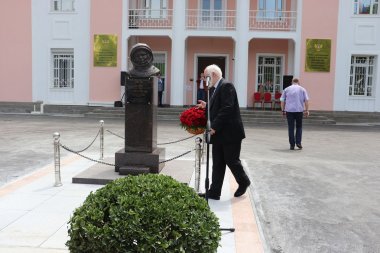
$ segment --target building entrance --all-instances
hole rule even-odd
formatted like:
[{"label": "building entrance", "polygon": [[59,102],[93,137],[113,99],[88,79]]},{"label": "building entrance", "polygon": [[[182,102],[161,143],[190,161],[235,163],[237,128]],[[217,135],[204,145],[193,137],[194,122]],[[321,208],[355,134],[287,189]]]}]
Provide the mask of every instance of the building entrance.
[{"label": "building entrance", "polygon": [[[222,71],[224,78],[226,75],[225,71],[226,65],[226,57],[222,56],[201,56],[197,58],[197,68],[196,72],[197,80],[199,79],[204,70],[208,65],[215,64],[219,66]],[[198,90],[198,86],[195,86],[193,97],[196,105],[197,94]]]}]

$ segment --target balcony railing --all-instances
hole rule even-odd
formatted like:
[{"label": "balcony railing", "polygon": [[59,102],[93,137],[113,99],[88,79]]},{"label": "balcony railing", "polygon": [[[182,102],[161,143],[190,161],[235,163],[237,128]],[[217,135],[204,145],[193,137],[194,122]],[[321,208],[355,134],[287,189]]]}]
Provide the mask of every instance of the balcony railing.
[{"label": "balcony railing", "polygon": [[272,11],[254,10],[250,12],[249,26],[250,30],[263,30],[270,31],[274,30],[279,31],[296,31],[297,11]]},{"label": "balcony railing", "polygon": [[170,9],[130,9],[129,12],[128,25],[130,29],[172,29],[172,23],[173,11]]},{"label": "balcony railing", "polygon": [[[236,30],[236,10],[214,10],[188,9],[186,12],[186,28],[193,30]],[[296,31],[297,12],[293,11],[274,11],[252,10],[249,17],[249,30],[284,31]],[[129,12],[128,25],[130,29],[172,29],[173,21],[173,9],[131,9]]]},{"label": "balcony railing", "polygon": [[187,9],[186,12],[186,29],[205,30],[236,30],[236,10],[213,10],[191,9]]}]

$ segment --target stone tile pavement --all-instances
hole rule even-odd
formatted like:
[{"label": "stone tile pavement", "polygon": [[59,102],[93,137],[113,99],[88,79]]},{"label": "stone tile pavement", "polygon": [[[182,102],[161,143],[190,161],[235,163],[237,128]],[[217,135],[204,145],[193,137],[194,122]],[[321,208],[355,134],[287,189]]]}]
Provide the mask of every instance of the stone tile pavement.
[{"label": "stone tile pavement", "polygon": [[[343,124],[345,125],[322,126],[308,125],[304,127],[303,150],[289,151],[286,126],[262,125],[246,125],[247,138],[243,141],[241,157],[252,181],[250,192],[242,198],[231,198],[236,186],[231,176],[226,177],[221,201],[210,201],[210,206],[221,218],[221,226],[235,226],[236,232],[224,234],[220,252],[286,252],[291,253],[304,252],[361,253],[380,252],[378,236],[380,232],[380,157],[378,153],[380,137],[380,126],[376,124]],[[99,120],[86,118],[19,115],[0,115],[0,217],[0,252],[68,252],[64,247],[66,223],[74,207],[79,205],[91,190],[96,190],[98,186],[70,184],[71,177],[94,163],[62,151],[62,187],[54,187],[52,134],[57,131],[61,133],[61,142],[75,149],[80,149],[90,143],[97,132]],[[187,136],[176,123],[158,122],[158,143],[176,140]],[[194,148],[193,139],[167,147],[167,157],[173,157]],[[110,156],[122,146],[123,140],[109,133],[105,140],[106,156]],[[123,121],[108,120],[104,123],[106,128],[117,133],[123,133]],[[99,157],[99,149],[97,145],[87,152],[88,156]],[[193,153],[181,158],[187,161],[193,159]]]}]

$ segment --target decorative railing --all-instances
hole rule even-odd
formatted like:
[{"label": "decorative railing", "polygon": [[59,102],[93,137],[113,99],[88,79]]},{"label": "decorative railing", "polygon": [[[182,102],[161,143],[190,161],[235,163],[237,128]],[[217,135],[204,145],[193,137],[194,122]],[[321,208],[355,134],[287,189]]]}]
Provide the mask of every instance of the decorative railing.
[{"label": "decorative railing", "polygon": [[173,9],[129,9],[128,26],[131,29],[171,29],[172,27]]},{"label": "decorative railing", "polygon": [[205,30],[236,30],[236,10],[213,10],[191,9],[187,9],[186,12],[186,29]]},{"label": "decorative railing", "polygon": [[[236,10],[213,10],[191,9],[186,9],[186,29],[197,30],[236,30]],[[249,15],[249,30],[282,31],[296,31],[297,11],[274,11],[252,10]],[[128,27],[131,29],[172,29],[173,23],[173,9],[129,9]]]},{"label": "decorative railing", "polygon": [[250,30],[265,30],[270,31],[274,30],[279,31],[296,31],[297,11],[272,11],[254,10],[250,11],[249,26]]}]

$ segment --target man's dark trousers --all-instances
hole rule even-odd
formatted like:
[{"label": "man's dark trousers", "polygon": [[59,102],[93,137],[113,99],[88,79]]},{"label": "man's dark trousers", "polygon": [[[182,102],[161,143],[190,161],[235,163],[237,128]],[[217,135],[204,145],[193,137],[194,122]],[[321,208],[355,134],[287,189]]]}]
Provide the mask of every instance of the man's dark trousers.
[{"label": "man's dark trousers", "polygon": [[212,194],[217,196],[221,196],[221,192],[216,192],[217,190],[221,190],[222,188],[224,178],[226,169],[226,165],[229,167],[236,180],[239,185],[245,185],[249,180],[244,170],[240,160],[241,142],[237,142],[226,144],[213,144],[212,147],[213,170],[212,177],[212,184],[210,188]]},{"label": "man's dark trousers", "polygon": [[[289,142],[292,147],[294,147],[296,143],[297,144],[301,144],[302,138],[302,128],[303,112],[286,112],[287,120],[288,124],[288,128]],[[296,131],[294,135],[294,127],[296,127]]]}]

